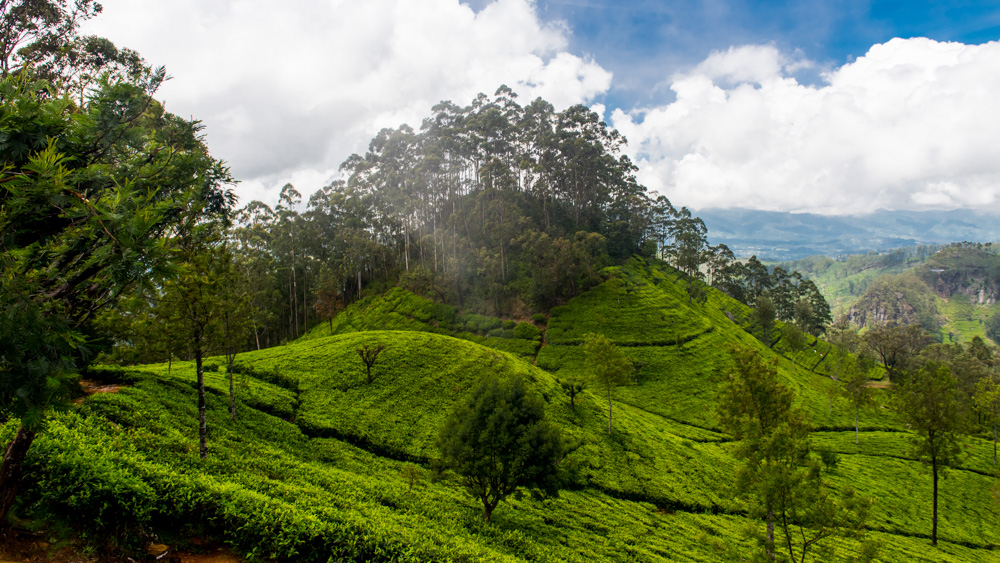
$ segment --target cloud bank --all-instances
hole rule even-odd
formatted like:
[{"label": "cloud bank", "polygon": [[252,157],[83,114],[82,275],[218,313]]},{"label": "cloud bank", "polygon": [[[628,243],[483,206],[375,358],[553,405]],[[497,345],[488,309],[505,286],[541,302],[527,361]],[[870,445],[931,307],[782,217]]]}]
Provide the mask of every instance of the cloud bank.
[{"label": "cloud bank", "polygon": [[793,75],[813,63],[769,46],[751,45],[714,53],[692,70],[672,76],[668,82],[677,99],[667,105],[630,111],[614,110],[610,121],[629,138],[629,150],[640,169],[640,180],[678,204],[696,208],[735,207],[830,214],[864,213],[878,209],[1000,209],[1000,161],[997,157],[997,141],[1000,130],[1000,42],[969,45],[918,38],[893,40],[873,46],[862,58],[823,73],[821,85],[801,84]]},{"label": "cloud bank", "polygon": [[568,30],[563,24],[542,22],[532,0],[496,0],[477,12],[456,0],[388,0],[340,1],[288,0],[284,2],[204,0],[103,0],[104,13],[88,24],[84,32],[105,35],[118,44],[136,49],[153,65],[165,65],[173,78],[158,93],[170,112],[203,120],[212,154],[227,161],[242,184],[238,190],[243,200],[260,199],[273,204],[281,185],[290,180],[306,194],[318,188],[337,174],[337,166],[352,152],[363,152],[378,129],[408,124],[417,128],[435,103],[447,99],[464,106],[479,92],[490,94],[501,84],[507,84],[526,101],[541,95],[559,108],[590,100],[609,89],[612,75],[593,60],[566,52]]}]

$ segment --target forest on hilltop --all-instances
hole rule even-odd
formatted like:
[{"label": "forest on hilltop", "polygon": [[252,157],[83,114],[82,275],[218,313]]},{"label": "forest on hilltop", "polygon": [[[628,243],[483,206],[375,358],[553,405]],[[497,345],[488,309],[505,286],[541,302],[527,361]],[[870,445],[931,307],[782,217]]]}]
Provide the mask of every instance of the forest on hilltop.
[{"label": "forest on hilltop", "polygon": [[[522,107],[508,88],[500,87],[493,99],[481,94],[466,108],[442,101],[417,133],[407,126],[379,131],[364,155],[351,155],[341,167],[345,177],[311,194],[303,211],[300,191],[286,184],[274,209],[257,200],[231,212],[234,221],[220,221],[200,249],[190,248],[186,260],[193,262],[198,252],[213,253],[211,277],[225,288],[215,309],[232,311],[228,328],[212,322],[205,335],[217,336],[214,350],[226,346],[244,349],[267,347],[297,338],[366,294],[377,294],[397,285],[473,313],[530,319],[604,281],[601,271],[634,255],[655,256],[751,305],[761,293],[775,299],[776,319],[790,320],[797,302],[807,300],[815,315],[811,330],[819,330],[829,320],[829,308],[815,284],[794,272],[769,272],[757,261],[739,262],[724,245],[710,245],[704,223],[685,208],[675,209],[664,195],[653,198],[635,179],[635,166],[620,152],[625,140],[588,109],[578,105],[559,112],[541,98]],[[145,285],[105,313],[101,324],[116,346],[116,361],[159,361],[179,352],[161,337],[177,332],[168,328],[181,322],[167,292],[169,284]]]}]

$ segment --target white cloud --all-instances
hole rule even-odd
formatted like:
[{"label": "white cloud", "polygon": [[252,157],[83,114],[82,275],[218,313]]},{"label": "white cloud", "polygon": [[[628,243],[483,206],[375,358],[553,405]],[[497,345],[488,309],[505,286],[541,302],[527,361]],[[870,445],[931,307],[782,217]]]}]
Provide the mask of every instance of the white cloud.
[{"label": "white cloud", "polygon": [[1000,42],[972,45],[917,39],[896,39],[872,47],[865,56],[822,75],[825,83],[815,86],[800,84],[791,74],[811,63],[782,54],[774,46],[745,46],[714,53],[692,71],[671,77],[676,100],[663,106],[628,112],[614,110],[611,121],[629,138],[631,153],[640,168],[640,180],[680,204],[697,208],[734,206],[825,213],[858,213],[878,209],[997,208],[1000,201],[1000,160],[996,159],[1000,115],[995,93],[1000,92]]},{"label": "white cloud", "polygon": [[273,203],[282,184],[291,180],[305,195],[323,185],[350,153],[363,151],[378,129],[408,123],[416,129],[434,104],[446,98],[464,106],[479,92],[490,94],[505,82],[526,101],[542,95],[558,108],[589,101],[609,88],[612,75],[593,61],[565,52],[568,31],[563,24],[540,21],[533,0],[496,0],[477,12],[456,0],[329,0],[288,0],[278,3],[261,0],[103,0],[104,13],[88,24],[84,32],[99,34],[139,51],[152,65],[165,65],[173,78],[158,93],[171,112],[204,120],[212,154],[227,161],[242,184],[238,191],[244,200],[260,198]]}]

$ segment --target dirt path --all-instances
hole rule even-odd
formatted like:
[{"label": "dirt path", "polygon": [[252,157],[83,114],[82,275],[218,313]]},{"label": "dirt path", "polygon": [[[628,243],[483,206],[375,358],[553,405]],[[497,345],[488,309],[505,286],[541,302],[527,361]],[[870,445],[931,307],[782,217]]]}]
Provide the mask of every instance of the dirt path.
[{"label": "dirt path", "polygon": [[78,382],[86,395],[73,400],[75,404],[81,404],[85,398],[91,395],[102,393],[115,393],[127,386],[119,384],[105,384],[92,380],[82,379]]},{"label": "dirt path", "polygon": [[[91,555],[84,555],[85,551],[78,542],[72,541],[54,545],[41,539],[36,534],[12,532],[0,546],[0,563],[98,563],[107,559]],[[145,555],[141,553],[121,561],[160,561],[166,563],[242,563],[243,560],[226,547],[219,544],[206,542],[197,538],[189,541],[199,552],[185,551],[175,551],[164,545],[151,545],[147,547]]]}]

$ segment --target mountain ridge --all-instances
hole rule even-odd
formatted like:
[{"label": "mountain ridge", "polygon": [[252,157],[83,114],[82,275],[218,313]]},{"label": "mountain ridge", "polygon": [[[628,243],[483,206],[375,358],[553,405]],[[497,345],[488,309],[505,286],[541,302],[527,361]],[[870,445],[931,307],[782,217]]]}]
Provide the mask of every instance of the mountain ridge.
[{"label": "mountain ridge", "polygon": [[699,217],[703,220],[714,243],[725,243],[739,258],[754,255],[761,259],[778,260],[794,260],[817,254],[831,256],[878,251],[923,244],[943,244],[962,241],[1000,241],[1000,215],[966,209],[942,211],[895,211],[880,209],[866,215],[827,215],[757,210],[742,208],[707,208],[697,210]]}]

